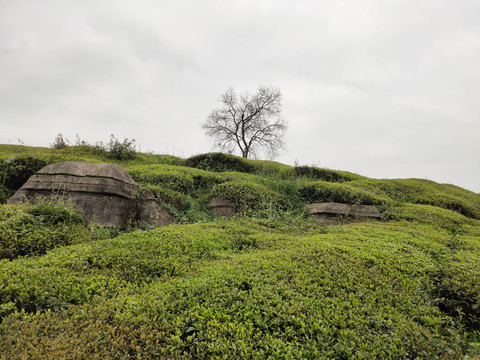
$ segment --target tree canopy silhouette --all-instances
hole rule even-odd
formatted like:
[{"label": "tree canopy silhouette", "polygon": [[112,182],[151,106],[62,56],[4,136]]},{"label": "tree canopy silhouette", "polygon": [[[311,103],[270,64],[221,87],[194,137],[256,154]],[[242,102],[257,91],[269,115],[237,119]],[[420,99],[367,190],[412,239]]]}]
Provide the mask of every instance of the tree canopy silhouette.
[{"label": "tree canopy silhouette", "polygon": [[271,158],[275,157],[281,149],[285,148],[284,135],[288,125],[281,116],[281,92],[276,88],[260,86],[257,92],[252,95],[246,93],[239,96],[232,87],[220,96],[221,106],[211,112],[207,119],[202,125],[207,135],[215,140],[219,148],[228,152],[232,152],[236,149],[240,150],[243,158],[256,157],[261,149]]}]

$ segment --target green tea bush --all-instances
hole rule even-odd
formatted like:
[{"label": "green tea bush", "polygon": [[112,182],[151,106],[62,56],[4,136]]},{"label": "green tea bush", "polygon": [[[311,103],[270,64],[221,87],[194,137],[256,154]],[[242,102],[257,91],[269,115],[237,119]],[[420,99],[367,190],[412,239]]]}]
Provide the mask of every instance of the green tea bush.
[{"label": "green tea bush", "polygon": [[0,206],[0,221],[4,221],[16,216],[20,213],[22,213],[22,209],[25,207],[22,205],[9,205],[3,204],[1,205]]},{"label": "green tea bush", "polygon": [[480,226],[478,221],[468,218],[452,210],[444,209],[431,205],[407,204],[402,204],[394,208],[394,212],[393,219],[402,219],[437,226],[451,231],[455,231],[460,227],[465,224],[477,226]]},{"label": "green tea bush", "polygon": [[[445,256],[438,258],[439,265],[432,281],[436,285],[432,296],[437,300],[439,308],[443,311],[456,319],[467,332],[480,331],[480,284],[479,280],[480,249],[479,245],[480,239],[480,222],[475,220],[467,219],[467,221],[460,221],[457,228],[450,229],[450,235],[444,239],[443,243],[448,249]],[[476,222],[476,226],[467,226],[468,220]]]},{"label": "green tea bush", "polygon": [[451,210],[455,211],[465,216],[473,218],[480,219],[480,209],[477,207],[460,198],[454,196],[435,194],[427,194],[429,195],[418,196],[411,202],[415,202],[413,203],[432,205]]},{"label": "green tea bush", "polygon": [[[435,290],[434,294],[438,300],[438,307],[445,313],[460,320],[458,321],[464,326],[467,331],[480,331],[480,286],[476,283],[471,281],[467,276],[478,276],[478,272],[471,269],[460,269],[465,275],[461,278],[456,277],[459,269],[450,269],[448,265],[446,267],[442,267],[437,274],[437,278],[434,278]],[[480,261],[479,256],[475,260]]]},{"label": "green tea bush", "polygon": [[353,187],[344,183],[333,183],[322,181],[318,181],[314,182],[311,182],[301,185],[299,191],[306,201],[311,202],[333,202],[353,204],[376,205],[382,205],[390,201],[390,199],[374,194],[374,193]]},{"label": "green tea bush", "polygon": [[282,164],[274,161],[260,160],[247,160],[255,169],[255,174],[260,175],[282,179],[294,179],[294,172],[292,167],[288,165]]},{"label": "green tea bush", "polygon": [[143,162],[147,164],[150,163],[164,164],[169,165],[186,166],[185,164],[185,160],[179,157],[171,155],[152,154],[150,153],[138,153],[138,157],[139,159],[143,159]]},{"label": "green tea bush", "polygon": [[194,156],[186,159],[186,166],[192,167],[208,171],[217,172],[231,171],[240,172],[251,173],[255,172],[255,167],[250,164],[248,160],[232,155],[221,153],[208,153]]},{"label": "green tea bush", "polygon": [[75,161],[98,161],[105,162],[109,158],[107,150],[103,143],[90,144],[85,142],[81,143],[61,150],[63,159],[75,159]]},{"label": "green tea bush", "polygon": [[200,234],[194,224],[189,230],[188,225],[183,228],[173,225],[168,227],[146,231],[137,231],[111,239],[85,243],[76,247],[59,249],[56,253],[51,253],[50,262],[60,262],[64,266],[79,273],[87,272],[112,276],[134,283],[143,283],[164,278],[181,275],[195,267],[195,263],[203,259],[208,259],[215,256],[215,251],[223,249],[229,244],[224,240],[218,239],[217,230],[206,230]]},{"label": "green tea bush", "polygon": [[46,224],[51,225],[56,225],[60,223],[69,224],[84,224],[84,217],[79,211],[68,204],[50,201],[51,202],[43,201],[35,204],[31,206],[26,206],[25,212],[32,215],[39,221]]},{"label": "green tea bush", "polygon": [[285,196],[288,201],[290,208],[301,208],[305,205],[304,200],[300,192],[298,183],[292,180],[282,180],[277,178],[269,177],[257,177],[256,181],[261,184],[272,190]]},{"label": "green tea bush", "polygon": [[85,225],[82,215],[68,206],[57,204],[40,203],[36,205],[6,205],[0,206],[0,259],[13,259],[20,256],[40,255],[56,247],[68,245],[88,241],[95,237]]},{"label": "green tea bush", "polygon": [[323,169],[311,166],[294,166],[294,172],[296,177],[304,177],[310,179],[320,180],[330,182],[343,182],[357,180],[364,178],[359,175],[347,172],[327,169]]},{"label": "green tea bush", "polygon": [[62,266],[60,261],[42,265],[33,262],[29,259],[19,259],[11,261],[0,260],[1,271],[0,276],[0,300],[4,317],[13,312],[34,313],[49,310],[58,311],[65,308],[70,304],[81,304],[92,301],[96,297],[108,298],[118,294],[125,286],[124,282],[97,274],[93,276],[88,274],[76,273]]},{"label": "green tea bush", "polygon": [[170,165],[165,165],[153,164],[151,165],[137,165],[127,166],[126,169],[130,176],[137,182],[152,185],[162,186],[185,194],[193,193],[201,189],[209,189],[215,184],[224,181],[221,177],[206,171],[185,167]]},{"label": "green tea bush", "polygon": [[189,226],[175,226],[147,231],[138,231],[110,239],[84,243],[69,247],[57,248],[41,258],[24,258],[11,261],[0,261],[0,303],[11,308],[11,312],[16,311],[34,312],[40,310],[65,308],[68,304],[79,304],[91,301],[94,295],[112,293],[111,285],[128,283],[139,284],[182,275],[194,268],[200,260],[216,258],[216,252],[233,247],[230,239],[219,237],[224,231],[214,227],[202,227],[200,231],[197,225]]},{"label": "green tea bush", "polygon": [[228,172],[224,172],[215,174],[221,181],[219,181],[219,183],[229,181],[246,181],[248,182],[253,181],[257,181],[258,177],[257,175],[253,174],[237,172],[233,172],[227,171]]},{"label": "green tea bush", "polygon": [[416,179],[405,179],[381,180],[367,179],[369,180],[352,181],[348,185],[367,191],[369,191],[381,196],[387,196],[399,203],[411,203],[416,204],[431,205],[455,211],[463,215],[473,218],[480,219],[480,202],[477,195],[469,191],[452,185],[440,184],[428,180]]},{"label": "green tea bush", "polygon": [[185,163],[187,166],[214,172],[236,172],[254,174],[270,176],[284,179],[293,177],[293,170],[291,166],[285,165],[274,161],[254,160],[246,159],[233,155],[221,153],[208,153],[206,154],[197,155],[187,159]]},{"label": "green tea bush", "polygon": [[287,197],[274,191],[259,183],[243,181],[230,181],[213,186],[212,197],[220,197],[225,198],[233,202],[236,210],[241,213],[244,213],[249,210],[253,210],[253,211],[271,208],[280,209],[287,209],[290,205]]},{"label": "green tea bush", "polygon": [[145,184],[158,185],[186,194],[191,192],[195,189],[193,177],[191,175],[188,171],[184,171],[181,167],[166,165],[136,165],[126,168],[128,173],[136,182]]},{"label": "green tea bush", "polygon": [[104,358],[174,358],[195,359],[224,358],[267,359],[271,358],[344,359],[459,359],[478,358],[480,347],[463,334],[462,322],[467,318],[444,310],[438,281],[442,270],[444,283],[465,288],[478,289],[478,228],[465,228],[459,239],[462,245],[454,251],[448,244],[451,233],[440,228],[414,222],[364,223],[325,228],[306,223],[288,228],[275,221],[236,218],[209,223],[184,226],[177,225],[151,231],[126,234],[115,239],[57,249],[38,259],[21,259],[0,263],[0,309],[5,317],[0,326],[0,353],[9,358],[51,359],[74,353],[77,358],[99,359]]},{"label": "green tea bush", "polygon": [[179,223],[184,224],[200,223],[214,220],[214,217],[208,204],[208,194],[203,194],[202,196],[194,198],[189,194],[186,199],[186,203],[184,209],[177,211],[174,215],[176,219]]},{"label": "green tea bush", "polygon": [[147,185],[146,188],[153,192],[156,198],[160,200],[161,202],[169,205],[173,207],[174,209],[179,210],[183,209],[186,205],[187,201],[187,195],[169,188],[164,187],[160,185]]},{"label": "green tea bush", "polygon": [[102,302],[72,306],[61,312],[55,312],[49,311],[28,316],[18,313],[6,318],[0,330],[1,345],[0,352],[10,359],[35,359],[40,360],[63,359],[67,356],[73,359],[103,360],[108,359],[152,359],[165,358],[165,354],[161,352],[165,345],[165,336],[168,330],[161,330],[163,323],[121,322],[116,319],[118,308],[122,306],[122,299],[102,299]]},{"label": "green tea bush", "polygon": [[[479,195],[454,186],[415,179],[398,180],[340,179],[336,182],[312,181],[314,174],[294,175],[293,168],[272,162],[244,161],[253,168],[240,173],[242,162],[235,171],[216,173],[181,166],[181,160],[138,154],[136,158],[122,164],[130,171],[164,203],[178,207],[175,213],[179,222],[198,222],[213,219],[207,204],[212,195],[227,197],[246,215],[189,225],[177,224],[154,230],[125,233],[112,239],[89,241],[118,235],[103,228],[86,226],[67,210],[13,206],[0,206],[0,243],[7,259],[0,260],[0,359],[52,359],[69,357],[83,359],[233,359],[477,359],[480,355],[479,331],[480,307],[480,222],[475,219],[480,203]],[[305,201],[335,201],[386,206],[390,221],[355,223],[326,227],[304,219],[299,210]],[[31,155],[46,162],[69,160],[110,161],[105,155],[93,155],[74,146],[59,150],[0,145],[0,161]],[[25,255],[41,255],[15,258],[14,252],[25,251]]]}]

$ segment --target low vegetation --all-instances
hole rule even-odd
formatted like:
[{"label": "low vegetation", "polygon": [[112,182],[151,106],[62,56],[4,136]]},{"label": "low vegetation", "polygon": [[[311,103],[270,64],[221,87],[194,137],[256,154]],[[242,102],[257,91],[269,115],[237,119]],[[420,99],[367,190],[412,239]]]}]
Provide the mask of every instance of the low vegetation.
[{"label": "low vegetation", "polygon": [[[292,167],[278,163],[248,160],[224,154],[206,154],[187,159],[140,153],[129,159],[112,159],[88,149],[90,145],[68,145],[50,149],[0,145],[0,183],[4,201],[42,164],[71,160],[119,163],[145,189],[149,189],[177,219],[177,224],[145,231],[133,225],[123,233],[84,223],[82,215],[61,201],[34,205],[0,205],[0,358],[11,359],[211,359],[389,359],[475,359],[480,358],[480,195],[457,187],[418,179],[376,180],[345,172],[302,166]],[[376,205],[384,218],[380,221],[349,222],[325,228],[303,215],[304,204],[314,201],[332,201]],[[228,219],[213,217],[207,203],[214,195],[230,199],[240,214]]]},{"label": "low vegetation", "polygon": [[301,186],[299,190],[305,199],[312,203],[319,202],[335,202],[352,204],[373,205],[381,205],[389,202],[391,200],[387,197],[376,194],[370,190],[366,190],[349,185],[351,184],[339,183],[335,183],[323,181],[317,181],[313,182],[308,182]]},{"label": "low vegetation", "polygon": [[43,255],[48,251],[57,247],[101,239],[117,232],[97,226],[87,226],[81,214],[66,204],[52,202],[48,203],[43,202],[35,205],[18,205],[14,206],[0,205],[0,259],[13,259],[20,256]]}]

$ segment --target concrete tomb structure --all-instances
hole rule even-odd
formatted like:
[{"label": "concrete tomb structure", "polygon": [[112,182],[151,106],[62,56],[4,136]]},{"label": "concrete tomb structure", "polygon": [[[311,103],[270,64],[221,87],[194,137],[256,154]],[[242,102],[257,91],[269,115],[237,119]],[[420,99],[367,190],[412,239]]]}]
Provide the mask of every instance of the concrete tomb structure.
[{"label": "concrete tomb structure", "polygon": [[[34,203],[40,199],[52,199],[59,198],[79,209],[83,212],[87,221],[97,223],[103,226],[110,226],[120,228],[125,228],[130,220],[137,218],[141,221],[145,221],[155,226],[162,226],[173,222],[173,218],[156,202],[153,196],[144,196],[144,201],[137,201],[138,186],[121,166],[113,164],[68,161],[48,165],[37,172],[9,199],[8,203],[12,204],[24,202]],[[162,221],[157,220],[162,217]]]},{"label": "concrete tomb structure", "polygon": [[148,189],[143,191],[140,197],[137,207],[137,216],[139,220],[144,221],[151,227],[161,227],[165,226],[174,222],[173,218],[163,207],[155,198],[153,193]]},{"label": "concrete tomb structure", "polygon": [[381,215],[375,206],[369,205],[353,205],[341,203],[329,202],[327,203],[314,203],[306,206],[306,212],[319,222],[323,224],[332,224],[339,223],[343,216],[352,216],[355,218],[381,218]]}]

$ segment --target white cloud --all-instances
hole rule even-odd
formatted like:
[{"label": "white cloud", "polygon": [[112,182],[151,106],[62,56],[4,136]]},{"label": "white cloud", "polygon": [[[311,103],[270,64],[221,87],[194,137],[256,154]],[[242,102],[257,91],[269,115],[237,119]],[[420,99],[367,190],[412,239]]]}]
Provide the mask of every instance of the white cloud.
[{"label": "white cloud", "polygon": [[433,0],[395,0],[385,1],[357,0],[327,1],[299,0],[264,1],[242,0],[112,1],[4,0],[0,5],[0,101],[1,143],[20,138],[28,144],[47,146],[59,131],[73,139],[76,133],[90,141],[107,140],[111,132],[119,137],[135,138],[142,148],[158,152],[175,151],[183,157],[213,149],[199,128],[222,92],[232,85],[240,92],[253,91],[261,84],[278,86],[284,94],[284,116],[289,121],[288,150],[278,160],[291,164],[295,161],[357,172],[374,177],[426,177],[439,182],[451,182],[480,192],[479,154],[480,114],[480,3],[475,0],[457,2]]}]

